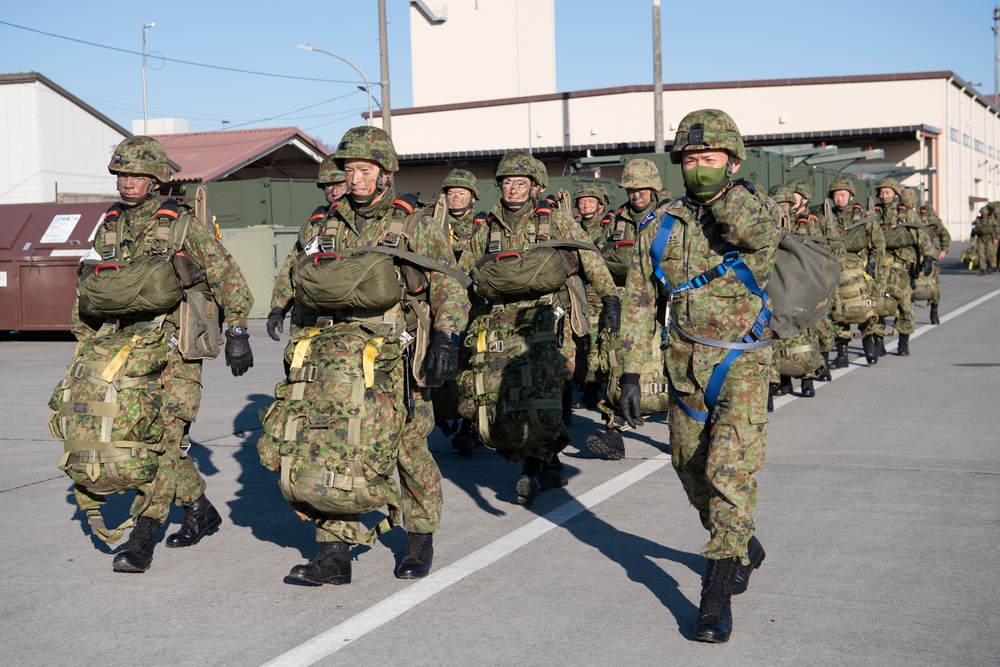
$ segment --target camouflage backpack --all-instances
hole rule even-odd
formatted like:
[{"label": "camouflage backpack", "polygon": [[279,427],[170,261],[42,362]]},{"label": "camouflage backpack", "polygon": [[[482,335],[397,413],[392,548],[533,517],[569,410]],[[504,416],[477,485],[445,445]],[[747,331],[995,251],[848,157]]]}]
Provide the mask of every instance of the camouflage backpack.
[{"label": "camouflage backpack", "polygon": [[874,281],[865,275],[863,262],[856,254],[847,254],[841,263],[841,278],[834,294],[831,310],[831,317],[836,322],[849,324],[864,323],[874,315],[874,303],[873,299]]},{"label": "camouflage backpack", "polygon": [[[609,380],[605,398],[600,402],[598,407],[610,421],[615,413],[620,413],[621,409],[620,396],[621,396],[620,377],[624,369],[624,360],[622,355],[620,338],[603,330],[599,335],[601,343],[601,370],[608,374]],[[670,401],[668,380],[665,374],[662,355],[659,349],[654,357],[641,365],[639,382],[641,391],[640,412],[643,417],[666,411]]]},{"label": "camouflage backpack", "polygon": [[822,369],[824,365],[824,359],[819,350],[819,344],[809,332],[804,331],[792,339],[776,341],[774,349],[774,363],[780,375],[788,376],[794,378],[804,378]]},{"label": "camouflage backpack", "polygon": [[359,543],[370,543],[399,522],[399,490],[394,478],[400,437],[406,418],[402,388],[392,373],[401,360],[400,346],[370,334],[358,323],[332,323],[326,318],[321,326],[307,329],[286,347],[284,358],[289,369],[286,379],[276,385],[274,402],[259,412],[263,429],[257,445],[261,463],[271,471],[280,471],[279,486],[283,495],[302,516],[308,518],[317,514],[361,514],[389,505],[389,517],[363,536],[358,536]]},{"label": "camouflage backpack", "polygon": [[170,349],[159,326],[153,322],[139,335],[104,328],[93,338],[81,342],[65,377],[53,392],[48,406],[54,411],[49,420],[50,431],[55,438],[64,441],[65,452],[58,466],[74,481],[74,494],[81,510],[86,513],[95,535],[106,542],[115,543],[133,522],[131,518],[113,531],[106,530],[100,511],[107,494],[123,493],[152,482],[157,472],[164,424],[161,417],[162,383],[160,374],[165,365]]}]

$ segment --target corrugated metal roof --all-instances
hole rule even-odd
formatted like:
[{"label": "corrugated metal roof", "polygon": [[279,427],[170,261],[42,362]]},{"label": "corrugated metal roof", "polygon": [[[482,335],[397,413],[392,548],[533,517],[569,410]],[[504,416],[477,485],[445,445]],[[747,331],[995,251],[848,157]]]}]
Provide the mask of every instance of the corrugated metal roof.
[{"label": "corrugated metal roof", "polygon": [[181,168],[172,178],[172,182],[207,182],[236,179],[271,178],[271,177],[315,179],[317,165],[328,152],[295,126],[264,129],[234,130],[198,133],[153,135],[164,147],[171,161]]}]

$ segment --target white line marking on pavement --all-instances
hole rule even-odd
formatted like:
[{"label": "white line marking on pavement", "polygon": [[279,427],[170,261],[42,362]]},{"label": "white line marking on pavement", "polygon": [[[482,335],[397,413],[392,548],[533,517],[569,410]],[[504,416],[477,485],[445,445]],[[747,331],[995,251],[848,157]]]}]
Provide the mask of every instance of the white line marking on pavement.
[{"label": "white line marking on pavement", "polygon": [[[264,667],[302,667],[316,663],[413,608],[439,592],[496,562],[594,506],[613,496],[668,464],[671,456],[664,453],[644,462],[538,518],[488,545],[394,594],[355,616],[305,642],[267,663]],[[942,324],[999,295],[999,288],[940,318]],[[835,379],[863,365],[860,363],[832,371],[831,376]],[[799,397],[787,395],[774,400],[775,410]],[[911,339],[940,326],[927,324],[914,332]],[[898,343],[894,341],[886,345],[887,350],[894,350]],[[830,383],[819,383],[817,388]]]},{"label": "white line marking on pavement", "polygon": [[670,455],[664,453],[646,461],[572,500],[484,547],[396,593],[357,615],[268,662],[265,667],[297,667],[311,665],[401,615],[442,590],[497,561],[665,466],[670,462]]}]

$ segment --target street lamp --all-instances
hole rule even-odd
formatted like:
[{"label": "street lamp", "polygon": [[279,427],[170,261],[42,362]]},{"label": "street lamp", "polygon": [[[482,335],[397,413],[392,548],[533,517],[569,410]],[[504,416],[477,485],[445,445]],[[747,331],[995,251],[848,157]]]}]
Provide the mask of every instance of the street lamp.
[{"label": "street lamp", "polygon": [[143,103],[143,135],[148,134],[148,119],[147,108],[146,85],[146,30],[155,26],[155,22],[151,22],[142,26],[142,81]]},{"label": "street lamp", "polygon": [[303,44],[298,44],[296,48],[323,53],[340,60],[351,66],[362,78],[365,83],[365,87],[368,93],[369,103],[369,113],[367,121],[368,126],[372,124],[373,110],[373,100],[370,83],[362,71],[350,61],[343,57],[328,51],[307,45]]}]

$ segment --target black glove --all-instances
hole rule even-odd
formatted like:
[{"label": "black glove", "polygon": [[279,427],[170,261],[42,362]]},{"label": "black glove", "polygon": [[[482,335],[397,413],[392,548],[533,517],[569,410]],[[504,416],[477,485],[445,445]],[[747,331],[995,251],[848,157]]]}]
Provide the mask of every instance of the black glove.
[{"label": "black glove", "polygon": [[285,313],[281,307],[276,307],[271,309],[267,317],[266,330],[271,339],[278,341],[281,340],[276,332],[283,332],[283,324]]},{"label": "black glove", "polygon": [[636,428],[643,425],[640,408],[641,396],[641,390],[639,384],[639,373],[623,373],[619,379],[619,383],[621,391],[620,400],[622,415],[631,428]]},{"label": "black glove", "polygon": [[439,387],[449,380],[456,374],[458,367],[459,348],[457,334],[437,331],[425,358],[424,365],[425,382],[430,387]]},{"label": "black glove", "polygon": [[394,200],[392,206],[397,209],[402,211],[411,215],[418,206],[418,202],[417,195],[412,193],[407,193],[401,195]]},{"label": "black glove", "polygon": [[599,318],[598,326],[599,330],[610,330],[611,333],[615,334],[619,332],[621,324],[621,302],[619,297],[615,295],[601,297],[602,309]]},{"label": "black glove", "polygon": [[241,376],[253,367],[253,356],[249,342],[249,336],[244,327],[236,326],[226,331],[227,342],[225,348],[226,363],[231,369],[233,375],[237,377]]},{"label": "black glove", "polygon": [[923,257],[923,275],[928,276],[932,273],[933,267],[933,257],[929,256]]},{"label": "black glove", "polygon": [[535,211],[536,216],[543,217],[551,215],[552,210],[558,209],[558,201],[556,197],[550,194],[539,202]]},{"label": "black glove", "polygon": [[864,268],[864,273],[873,278],[875,275],[876,266],[874,261],[870,259],[866,264]]}]

